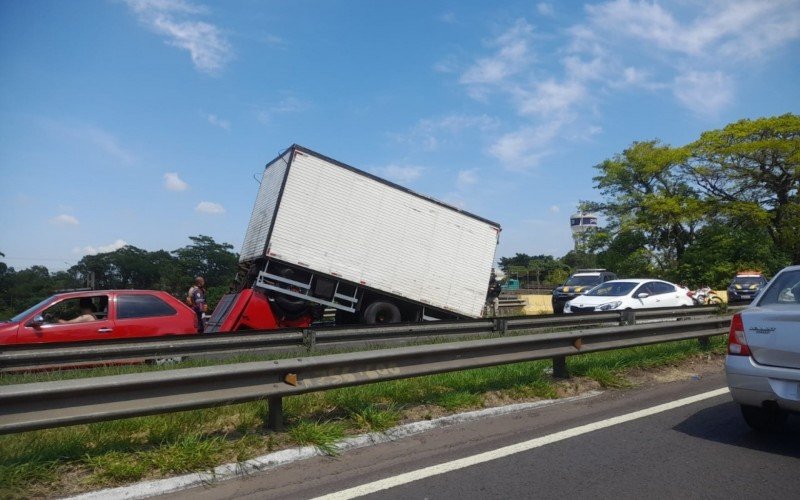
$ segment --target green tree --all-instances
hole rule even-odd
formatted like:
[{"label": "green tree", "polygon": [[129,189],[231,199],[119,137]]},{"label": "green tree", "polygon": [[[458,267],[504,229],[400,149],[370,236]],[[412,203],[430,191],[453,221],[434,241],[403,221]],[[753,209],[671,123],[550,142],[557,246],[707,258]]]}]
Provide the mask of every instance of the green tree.
[{"label": "green tree", "polygon": [[675,279],[692,287],[707,285],[717,288],[725,287],[736,272],[746,269],[755,269],[771,275],[790,263],[785,256],[777,250],[765,227],[752,224],[738,227],[723,223],[710,223],[699,230],[695,242],[687,250],[677,270]]},{"label": "green tree", "polygon": [[589,210],[602,212],[609,222],[609,229],[613,232],[634,232],[643,236],[647,252],[639,252],[638,257],[648,256],[660,269],[674,268],[691,242],[703,216],[703,202],[699,199],[695,190],[686,180],[678,168],[687,161],[689,153],[688,148],[674,148],[655,140],[634,143],[629,148],[596,166],[600,173],[594,179],[605,201],[597,203],[582,202]]},{"label": "green tree", "polygon": [[501,257],[498,261],[501,270],[508,274],[510,266],[514,266],[526,268],[532,258],[532,257],[524,253],[517,253],[512,257]]},{"label": "green tree", "polygon": [[620,277],[641,277],[654,276],[659,274],[653,265],[653,260],[647,247],[647,239],[643,232],[632,230],[622,230],[608,241],[606,248],[598,253],[597,260],[600,267],[614,272]]},{"label": "green tree", "polygon": [[203,276],[209,286],[228,286],[233,280],[238,262],[238,255],[233,251],[233,245],[226,243],[217,243],[211,236],[200,235],[190,237],[191,244],[171,252],[177,257],[180,270],[187,279],[186,283],[187,290],[189,281],[195,276]]},{"label": "green tree", "polygon": [[781,116],[738,121],[721,129],[703,133],[700,139],[689,145],[691,158],[682,170],[693,178],[700,191],[713,206],[716,213],[723,216],[733,223],[762,224],[777,248],[793,262],[800,262],[800,142],[800,115],[786,114]]}]

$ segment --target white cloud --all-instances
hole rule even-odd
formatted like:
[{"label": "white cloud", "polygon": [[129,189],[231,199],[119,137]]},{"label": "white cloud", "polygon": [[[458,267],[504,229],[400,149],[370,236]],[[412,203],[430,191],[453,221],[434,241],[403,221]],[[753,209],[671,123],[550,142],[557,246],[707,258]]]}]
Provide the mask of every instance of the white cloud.
[{"label": "white cloud", "polygon": [[531,114],[549,116],[556,114],[562,114],[570,110],[586,96],[586,88],[582,83],[576,80],[571,80],[559,82],[551,78],[535,84],[533,93],[525,91],[518,90],[518,112],[524,115]]},{"label": "white cloud", "polygon": [[490,146],[488,152],[503,163],[508,170],[515,171],[524,171],[537,166],[543,157],[550,153],[549,144],[561,126],[558,121],[550,124],[525,127],[501,136]]},{"label": "white cloud", "polygon": [[183,191],[188,188],[188,184],[179,177],[178,173],[172,172],[168,172],[163,175],[164,181],[164,187],[171,191]]},{"label": "white cloud", "polygon": [[311,106],[311,102],[293,96],[289,96],[282,99],[270,109],[275,113],[285,113],[302,112],[308,110]]},{"label": "white cloud", "polygon": [[132,10],[139,14],[146,15],[153,11],[168,13],[193,14],[207,14],[208,10],[206,7],[195,5],[185,0],[124,0]]},{"label": "white cloud", "polygon": [[55,225],[64,227],[73,226],[79,226],[79,220],[75,217],[71,215],[67,214],[60,214],[50,219],[50,222]]},{"label": "white cloud", "polygon": [[800,4],[794,0],[776,0],[767,2],[759,0],[748,0],[735,2],[719,1],[706,3],[704,10],[689,21],[683,23],[659,4],[626,0],[616,0],[586,7],[592,25],[597,29],[650,43],[659,48],[674,52],[713,59],[724,56],[740,59],[759,58],[768,51],[800,36]]},{"label": "white cloud", "polygon": [[533,34],[533,27],[525,19],[518,19],[508,29],[493,40],[489,45],[496,48],[494,53],[488,57],[480,58],[469,68],[465,71],[460,80],[461,84],[474,85],[493,85],[502,84],[510,77],[524,70],[534,59],[530,46]]},{"label": "white cloud", "polygon": [[560,207],[556,205],[552,205],[549,207],[549,211],[554,214],[556,214],[560,212]]},{"label": "white cloud", "polygon": [[207,119],[209,123],[225,130],[230,130],[231,126],[229,121],[224,119],[219,118],[216,114],[208,114]]},{"label": "white cloud", "polygon": [[63,141],[67,141],[78,144],[80,148],[88,150],[90,146],[94,150],[89,152],[97,157],[101,153],[111,157],[118,163],[130,165],[136,162],[136,156],[120,144],[120,140],[111,133],[101,128],[84,123],[56,120],[41,116],[38,120],[41,127],[48,133]]},{"label": "white cloud", "polygon": [[478,182],[477,169],[472,169],[462,170],[458,172],[457,179],[457,183],[458,187],[462,189],[475,184]]},{"label": "white cloud", "polygon": [[77,254],[94,255],[112,252],[128,245],[127,241],[120,239],[116,239],[114,242],[107,245],[102,245],[97,247],[91,246],[79,247],[73,248],[73,253]]},{"label": "white cloud", "polygon": [[433,70],[440,73],[456,73],[458,70],[458,64],[456,58],[452,56],[448,56],[433,65]]},{"label": "white cloud", "polygon": [[540,15],[547,17],[552,17],[555,13],[552,3],[541,2],[536,5],[537,11]]},{"label": "white cloud", "polygon": [[453,24],[457,23],[457,18],[456,14],[452,11],[448,11],[444,13],[438,18],[444,23],[449,24]]},{"label": "white cloud", "polygon": [[202,213],[215,215],[224,214],[226,209],[220,204],[206,201],[202,201],[195,207],[195,211]]},{"label": "white cloud", "polygon": [[734,93],[733,83],[728,76],[718,71],[714,72],[701,72],[693,71],[676,77],[673,91],[675,96],[684,106],[700,115],[709,116],[715,116],[724,108],[733,101]]},{"label": "white cloud", "polygon": [[398,141],[428,151],[436,150],[443,144],[459,136],[467,130],[476,130],[484,132],[496,129],[499,125],[499,121],[495,118],[485,115],[473,115],[455,114],[437,118],[428,118],[419,120],[407,133],[393,135]]},{"label": "white cloud", "polygon": [[394,182],[401,183],[409,183],[419,178],[425,168],[419,166],[390,164],[386,166],[375,169],[375,171],[379,176],[384,177]]},{"label": "white cloud", "polygon": [[194,16],[208,14],[208,9],[183,0],[125,0],[130,9],[135,12],[141,22],[157,33],[165,36],[168,44],[188,51],[196,69],[202,72],[213,74],[219,72],[233,57],[232,48],[221,29],[212,24],[190,18]]},{"label": "white cloud", "polygon": [[117,138],[111,134],[101,129],[93,127],[81,127],[73,130],[73,134],[80,136],[123,163],[127,164],[131,164],[135,162],[135,158],[133,154],[128,151],[121,146]]},{"label": "white cloud", "polygon": [[313,102],[290,95],[269,106],[255,108],[256,117],[259,122],[265,125],[271,123],[273,115],[305,112],[313,107]]}]

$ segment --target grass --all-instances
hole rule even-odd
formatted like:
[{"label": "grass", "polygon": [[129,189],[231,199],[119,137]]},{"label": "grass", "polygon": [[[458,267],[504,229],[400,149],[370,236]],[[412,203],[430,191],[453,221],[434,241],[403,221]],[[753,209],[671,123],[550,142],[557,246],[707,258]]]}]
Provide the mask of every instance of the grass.
[{"label": "grass", "polygon": [[[284,404],[287,433],[269,433],[264,430],[268,409],[265,401],[17,434],[0,437],[0,499],[74,493],[100,487],[212,468],[221,463],[242,461],[274,450],[296,445],[313,445],[328,453],[336,453],[335,443],[345,435],[386,430],[407,418],[419,419],[454,411],[481,407],[493,400],[513,400],[557,397],[559,385],[546,372],[549,361],[537,361],[378,383],[286,398]],[[627,386],[625,371],[673,364],[703,352],[723,353],[724,339],[717,337],[706,350],[695,340],[568,357],[568,368],[572,375],[593,379],[603,387],[615,388]],[[64,378],[69,372],[4,377],[5,383]],[[131,367],[110,367],[91,370],[93,374],[111,374]]]}]

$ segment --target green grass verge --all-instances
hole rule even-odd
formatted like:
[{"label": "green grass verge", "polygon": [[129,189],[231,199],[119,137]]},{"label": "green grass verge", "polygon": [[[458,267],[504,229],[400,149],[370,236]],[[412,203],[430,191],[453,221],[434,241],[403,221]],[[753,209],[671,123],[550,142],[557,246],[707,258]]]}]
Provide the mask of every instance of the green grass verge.
[{"label": "green grass verge", "polygon": [[[522,363],[372,384],[286,398],[284,404],[287,432],[276,435],[264,431],[268,409],[265,401],[214,408],[0,436],[0,499],[72,493],[144,479],[207,469],[221,463],[245,460],[273,450],[295,445],[313,445],[328,453],[335,453],[334,443],[345,435],[388,429],[405,418],[420,419],[450,411],[476,408],[498,401],[557,397],[559,384],[547,374],[548,361]],[[605,388],[626,386],[625,370],[673,364],[702,352],[724,352],[724,339],[717,336],[706,350],[695,340],[568,357],[568,368],[573,375],[594,379]],[[69,372],[34,374],[34,378],[57,379]],[[110,374],[129,367],[93,369],[93,374]]]}]

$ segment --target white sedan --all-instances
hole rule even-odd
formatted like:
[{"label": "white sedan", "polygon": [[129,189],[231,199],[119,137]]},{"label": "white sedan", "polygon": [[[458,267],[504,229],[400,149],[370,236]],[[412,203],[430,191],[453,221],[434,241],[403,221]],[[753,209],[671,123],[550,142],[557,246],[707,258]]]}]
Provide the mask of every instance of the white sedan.
[{"label": "white sedan", "polygon": [[661,280],[647,279],[626,279],[608,281],[595,287],[588,292],[566,303],[564,313],[577,313],[611,311],[628,309],[665,308],[687,306],[693,305],[693,301],[688,294],[689,290],[678,285]]}]

